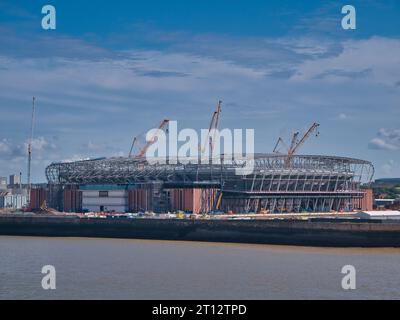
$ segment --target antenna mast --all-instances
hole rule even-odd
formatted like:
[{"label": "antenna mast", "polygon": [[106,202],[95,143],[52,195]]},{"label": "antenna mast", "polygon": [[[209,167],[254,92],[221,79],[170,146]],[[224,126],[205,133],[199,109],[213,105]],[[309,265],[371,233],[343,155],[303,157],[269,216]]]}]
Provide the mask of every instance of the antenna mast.
[{"label": "antenna mast", "polygon": [[30,135],[28,145],[28,169],[27,176],[28,192],[27,197],[28,203],[30,206],[30,202],[31,182],[31,168],[32,152],[32,148],[33,134],[34,128],[35,108],[35,97],[33,97],[32,102],[32,109],[31,126]]}]

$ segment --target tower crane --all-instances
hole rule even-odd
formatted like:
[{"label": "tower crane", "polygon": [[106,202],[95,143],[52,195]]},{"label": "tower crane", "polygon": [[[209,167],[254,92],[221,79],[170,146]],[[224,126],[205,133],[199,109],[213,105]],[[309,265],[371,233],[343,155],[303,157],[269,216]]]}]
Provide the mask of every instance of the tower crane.
[{"label": "tower crane", "polygon": [[[142,158],[146,153],[149,147],[156,142],[156,139],[157,135],[155,134],[143,145],[145,146],[138,146],[138,144],[140,144],[139,138],[144,135],[142,134],[139,135],[134,137],[129,154],[129,157]],[[168,119],[163,119],[159,125],[157,129],[162,130],[166,127],[170,120]],[[135,146],[140,149],[139,150],[136,154],[133,154],[133,150]]]}]

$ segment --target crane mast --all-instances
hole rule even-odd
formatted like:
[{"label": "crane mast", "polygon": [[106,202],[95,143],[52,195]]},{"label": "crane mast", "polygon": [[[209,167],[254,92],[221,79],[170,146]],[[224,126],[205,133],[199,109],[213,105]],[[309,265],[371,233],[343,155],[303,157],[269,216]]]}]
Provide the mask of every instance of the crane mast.
[{"label": "crane mast", "polygon": [[27,200],[27,201],[30,206],[30,202],[31,182],[31,170],[32,150],[32,145],[34,128],[35,112],[35,97],[33,97],[32,100],[32,107],[31,126],[30,135],[28,143],[28,159],[27,178],[28,189]]}]

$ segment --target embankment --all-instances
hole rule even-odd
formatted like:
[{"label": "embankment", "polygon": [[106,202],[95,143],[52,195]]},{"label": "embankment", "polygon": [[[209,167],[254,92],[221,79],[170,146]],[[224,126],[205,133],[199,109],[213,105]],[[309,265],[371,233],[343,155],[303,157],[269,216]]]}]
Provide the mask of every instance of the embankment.
[{"label": "embankment", "polygon": [[165,219],[92,219],[71,217],[0,215],[0,235],[35,236],[62,237],[92,237],[179,240],[249,243],[283,244],[288,245],[348,247],[400,247],[400,224],[384,222],[334,222],[298,220],[209,220]]}]

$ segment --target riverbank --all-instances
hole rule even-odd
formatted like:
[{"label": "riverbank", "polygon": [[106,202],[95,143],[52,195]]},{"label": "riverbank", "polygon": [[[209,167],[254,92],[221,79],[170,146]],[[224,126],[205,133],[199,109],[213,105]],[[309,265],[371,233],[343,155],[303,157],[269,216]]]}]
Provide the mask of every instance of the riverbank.
[{"label": "riverbank", "polygon": [[25,216],[15,215],[2,215],[0,219],[0,235],[62,237],[88,237],[144,239],[200,241],[274,244],[311,246],[344,247],[400,247],[400,224],[376,220],[370,222],[350,220],[326,221],[322,219],[298,220],[293,219],[283,220],[205,220],[141,218],[133,219],[100,219],[80,218],[72,216],[29,215]]}]

